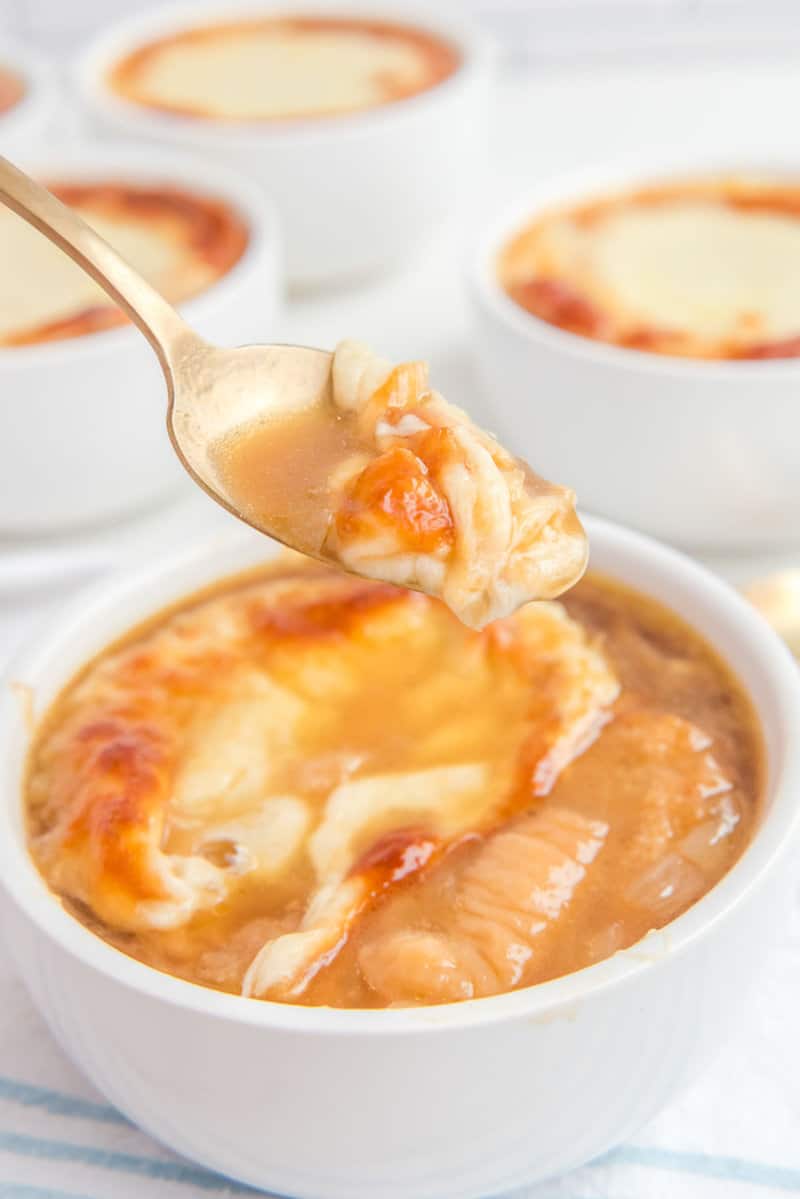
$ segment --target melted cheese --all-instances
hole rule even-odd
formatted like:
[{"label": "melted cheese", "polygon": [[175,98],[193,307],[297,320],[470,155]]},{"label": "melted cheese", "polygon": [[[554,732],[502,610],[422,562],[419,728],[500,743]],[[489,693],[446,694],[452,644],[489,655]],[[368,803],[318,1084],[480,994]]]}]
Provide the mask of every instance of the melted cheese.
[{"label": "melted cheese", "polygon": [[[686,185],[615,198],[544,216],[505,248],[500,265],[501,280],[516,300],[553,323],[605,340],[652,350],[715,357],[748,355],[748,351],[797,339],[800,327],[800,188],[779,189],[741,183]],[[536,289],[543,282],[552,286],[550,291]]]},{"label": "melted cheese", "polygon": [[[244,249],[247,236],[237,217],[214,202],[170,192],[149,191],[124,185],[55,188],[116,250],[168,299],[178,303],[205,289],[234,264]],[[0,259],[5,277],[14,284],[0,289],[0,346],[22,344],[85,333],[117,323],[125,318],[92,279],[31,226],[5,208],[0,208]]]},{"label": "melted cheese", "polygon": [[111,86],[136,103],[209,118],[241,121],[321,116],[369,108],[429,88],[455,68],[456,54],[437,38],[409,28],[372,21],[321,17],[265,20],[191,30],[146,46],[118,64],[111,75]]}]

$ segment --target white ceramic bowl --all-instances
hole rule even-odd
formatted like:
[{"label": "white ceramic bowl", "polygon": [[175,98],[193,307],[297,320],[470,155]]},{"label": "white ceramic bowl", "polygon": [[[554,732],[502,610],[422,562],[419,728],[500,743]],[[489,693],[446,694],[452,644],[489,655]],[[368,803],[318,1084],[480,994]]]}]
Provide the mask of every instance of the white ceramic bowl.
[{"label": "white ceramic bowl", "polygon": [[0,34],[0,67],[8,68],[23,80],[25,90],[19,101],[0,115],[0,153],[9,154],[26,150],[31,140],[41,139],[49,132],[59,105],[60,91],[55,82],[56,69],[30,50],[7,40]]},{"label": "white ceramic bowl", "polygon": [[480,242],[470,276],[478,364],[494,424],[502,438],[546,476],[574,486],[584,507],[690,549],[754,549],[797,545],[800,524],[800,473],[796,451],[800,440],[800,361],[786,360],[724,362],[680,359],[608,345],[561,330],[525,311],[507,296],[497,280],[496,260],[505,243],[544,209],[669,177],[720,170],[781,174],[798,180],[799,168],[715,161],[708,154],[696,160],[584,173],[543,183],[494,223]]},{"label": "white ceramic bowl", "polygon": [[[131,326],[58,341],[0,350],[0,474],[3,480],[0,510],[0,536],[15,537],[58,532],[105,522],[154,503],[165,494],[188,482],[172,451],[165,431],[166,389],[156,357],[143,336]],[[208,289],[180,306],[189,323],[209,339],[226,345],[274,340],[279,280],[277,231],[271,206],[256,184],[192,156],[162,149],[75,148],[66,153],[29,147],[19,164],[46,178],[115,180],[173,185],[223,199],[242,215],[250,231],[250,241],[240,261]]]},{"label": "white ceramic bowl", "polygon": [[[0,892],[9,948],[36,1004],[62,1046],[113,1104],[160,1141],[224,1174],[287,1196],[315,1199],[467,1199],[501,1192],[577,1166],[630,1135],[695,1074],[741,1017],[748,984],[757,980],[771,931],[780,928],[793,876],[788,850],[800,816],[800,672],[766,624],[726,585],[674,551],[613,525],[590,521],[594,566],[663,600],[693,624],[726,657],[750,693],[764,726],[769,773],[765,816],[745,854],[723,880],[681,918],[611,959],[563,978],[506,995],[439,1007],[378,1011],[352,1011],[282,1005],[218,993],[162,974],[116,951],[67,914],[49,891],[26,851],[20,784],[31,730],[19,687],[0,696]],[[104,584],[85,596],[12,667],[7,682],[29,688],[37,718],[83,664],[136,623],[193,590],[267,557],[264,539],[245,533]]]},{"label": "white ceramic bowl", "polygon": [[[91,43],[78,64],[77,83],[92,129],[115,136],[126,135],[179,147],[192,147],[254,173],[276,201],[285,238],[287,272],[291,283],[304,285],[354,279],[391,265],[400,264],[471,196],[483,156],[491,57],[485,43],[456,16],[442,15],[432,6],[415,14],[413,7],[355,0],[265,0],[261,4],[245,1],[231,6],[186,4],[146,13],[118,24]],[[328,9],[339,15],[383,16],[439,34],[459,48],[464,60],[454,74],[439,85],[403,101],[362,112],[324,118],[285,122],[216,122],[160,112],[127,101],[105,86],[104,74],[122,55],[154,37],[216,19],[233,20],[238,16],[297,10],[317,13]]]}]

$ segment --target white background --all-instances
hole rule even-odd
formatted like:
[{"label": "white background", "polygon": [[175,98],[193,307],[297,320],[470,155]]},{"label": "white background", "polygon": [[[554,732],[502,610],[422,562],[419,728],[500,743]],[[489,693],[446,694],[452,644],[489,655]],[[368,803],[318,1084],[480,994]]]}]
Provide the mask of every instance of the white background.
[{"label": "white background", "polygon": [[[437,7],[458,8],[471,14],[498,35],[508,66],[517,69],[544,69],[576,61],[620,62],[636,58],[683,60],[713,57],[781,57],[800,50],[800,3],[796,0],[438,0]],[[0,0],[0,28],[54,51],[72,48],[100,24],[154,5],[158,0],[19,0]]]}]

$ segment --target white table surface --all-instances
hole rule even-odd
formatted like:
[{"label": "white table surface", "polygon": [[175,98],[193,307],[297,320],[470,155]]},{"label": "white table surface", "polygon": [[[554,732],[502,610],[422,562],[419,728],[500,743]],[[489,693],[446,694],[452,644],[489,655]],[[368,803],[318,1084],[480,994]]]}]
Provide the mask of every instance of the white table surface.
[{"label": "white table surface", "polygon": [[[698,1194],[729,1199],[800,1190],[800,919],[796,911],[776,914],[783,921],[780,944],[739,1039],[694,1089],[606,1162],[529,1193],[532,1199],[637,1199]],[[492,163],[483,194],[471,198],[473,228],[480,215],[546,173],[622,156],[644,148],[734,148],[757,157],[800,155],[796,126],[800,103],[800,62],[766,68],[694,67],[679,71],[656,68],[559,76],[501,87],[493,126]],[[0,953],[0,1199],[92,1199],[225,1193],[225,1184],[176,1160],[110,1112],[50,1039]],[[484,416],[491,407],[474,386],[464,288],[464,260],[469,241],[469,225],[451,229],[401,274],[348,292],[293,298],[275,338],[331,346],[342,336],[357,336],[390,357],[428,357],[436,384],[452,398]],[[230,518],[187,483],[180,499],[136,521],[71,541],[23,545],[0,544],[0,660],[8,657],[22,638],[57,613],[67,597],[89,578],[225,526]],[[713,563],[735,581],[764,568],[764,561],[730,558]],[[791,553],[770,558],[776,565],[794,559]]]}]

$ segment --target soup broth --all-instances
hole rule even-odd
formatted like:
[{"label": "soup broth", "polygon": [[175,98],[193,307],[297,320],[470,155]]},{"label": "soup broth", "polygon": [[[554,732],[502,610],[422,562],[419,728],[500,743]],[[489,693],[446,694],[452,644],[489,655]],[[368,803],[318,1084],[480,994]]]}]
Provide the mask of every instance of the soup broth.
[{"label": "soup broth", "polygon": [[170,974],[221,990],[285,1002],[363,1008],[446,1002],[492,994],[551,979],[606,957],[677,917],[719,880],[746,847],[758,819],[763,777],[760,734],[748,700],[724,664],[688,626],[656,602],[600,576],[587,577],[560,603],[533,604],[477,633],[466,628],[437,600],[290,559],[266,571],[229,581],[159,616],[102,655],[61,695],[36,736],[30,758],[27,797],[31,852],[46,879],[74,916],[119,950]]}]

